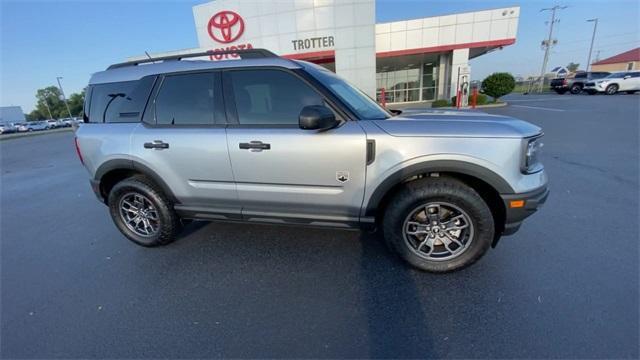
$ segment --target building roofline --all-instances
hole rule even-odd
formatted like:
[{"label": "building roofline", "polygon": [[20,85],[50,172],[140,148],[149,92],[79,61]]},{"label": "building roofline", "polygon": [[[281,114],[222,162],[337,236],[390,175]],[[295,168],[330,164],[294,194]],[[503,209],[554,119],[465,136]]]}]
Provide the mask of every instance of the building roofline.
[{"label": "building roofline", "polygon": [[443,14],[424,17],[420,17],[394,20],[382,22],[376,22],[375,25],[389,24],[397,22],[406,21],[418,20],[430,18],[442,17],[454,15],[458,15],[472,13],[487,11],[499,10],[501,9],[516,8],[520,9],[520,5],[512,5],[514,6],[509,6],[490,8],[472,11],[456,12],[447,13]]},{"label": "building roofline", "polygon": [[640,47],[636,47],[636,48],[626,51],[604,59],[593,63],[590,65],[602,65],[611,64],[624,63],[636,61],[640,61]]}]

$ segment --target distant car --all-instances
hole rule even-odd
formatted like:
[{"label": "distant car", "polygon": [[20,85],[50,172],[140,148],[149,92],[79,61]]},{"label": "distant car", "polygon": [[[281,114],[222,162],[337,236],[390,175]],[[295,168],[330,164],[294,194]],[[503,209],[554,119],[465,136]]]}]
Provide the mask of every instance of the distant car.
[{"label": "distant car", "polygon": [[25,131],[30,131],[28,132],[35,131],[47,130],[51,129],[51,124],[47,121],[32,121],[27,123],[23,125],[27,128],[26,129]]},{"label": "distant car", "polygon": [[0,134],[2,134],[13,133],[17,131],[17,127],[13,124],[0,124]]},{"label": "distant car", "polygon": [[599,80],[587,82],[584,87],[584,91],[591,95],[598,93],[604,93],[608,95],[613,95],[620,91],[623,91],[629,94],[632,94],[640,90],[640,71],[627,71],[621,72],[613,73]]},{"label": "distant car", "polygon": [[71,127],[75,122],[76,121],[75,118],[63,118],[65,119],[61,119],[62,123],[63,123],[63,127]]},{"label": "distant car", "polygon": [[48,119],[46,121],[51,129],[57,128],[61,126],[60,125],[59,120],[53,119]]},{"label": "distant car", "polygon": [[572,94],[579,94],[583,89],[586,82],[603,78],[609,75],[609,72],[579,72],[572,76],[563,77],[556,78],[551,80],[550,86],[552,90],[559,94],[563,94],[568,91]]},{"label": "distant car", "polygon": [[26,124],[22,123],[16,123],[15,125],[18,133],[20,132],[24,132],[28,131]]}]

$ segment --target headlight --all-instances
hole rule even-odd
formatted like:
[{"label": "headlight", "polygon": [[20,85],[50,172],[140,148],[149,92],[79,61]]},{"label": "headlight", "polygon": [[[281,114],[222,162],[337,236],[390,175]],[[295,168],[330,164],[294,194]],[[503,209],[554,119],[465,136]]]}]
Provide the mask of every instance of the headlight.
[{"label": "headlight", "polygon": [[531,138],[523,139],[523,153],[521,169],[523,173],[529,174],[537,172],[543,170],[543,165],[539,162],[539,157],[541,150],[544,145],[542,142],[542,134]]}]

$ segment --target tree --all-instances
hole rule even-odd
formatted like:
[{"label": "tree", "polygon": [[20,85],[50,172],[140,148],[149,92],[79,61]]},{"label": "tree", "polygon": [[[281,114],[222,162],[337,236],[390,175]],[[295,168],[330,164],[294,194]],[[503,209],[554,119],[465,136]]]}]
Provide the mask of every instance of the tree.
[{"label": "tree", "polygon": [[26,115],[26,119],[29,121],[43,120],[48,118],[48,115],[43,114],[38,111],[38,109],[35,109],[30,112],[30,113]]},{"label": "tree", "polygon": [[576,72],[579,68],[580,63],[576,63],[570,62],[566,67],[568,71],[572,73]]},{"label": "tree", "polygon": [[64,103],[61,99],[61,93],[58,87],[50,86],[45,88],[37,90],[36,95],[37,100],[35,109],[39,114],[44,115],[48,118],[53,117],[51,118],[57,119],[63,117],[69,117]]},{"label": "tree", "polygon": [[84,98],[85,94],[85,90],[84,90],[80,93],[75,93],[70,96],[68,100],[68,104],[71,112],[73,116],[81,116],[83,109]]},{"label": "tree", "polygon": [[483,93],[493,97],[495,102],[499,98],[513,91],[515,87],[515,79],[511,74],[507,73],[494,73],[490,75],[482,81],[482,89]]},{"label": "tree", "polygon": [[[37,102],[35,108],[27,117],[30,120],[39,120],[48,119],[52,117],[56,119],[69,117],[69,112],[64,102],[59,88],[55,86],[51,86],[37,90],[36,95]],[[73,93],[67,100],[72,116],[80,116],[82,112],[84,100],[85,90],[80,93]]]}]

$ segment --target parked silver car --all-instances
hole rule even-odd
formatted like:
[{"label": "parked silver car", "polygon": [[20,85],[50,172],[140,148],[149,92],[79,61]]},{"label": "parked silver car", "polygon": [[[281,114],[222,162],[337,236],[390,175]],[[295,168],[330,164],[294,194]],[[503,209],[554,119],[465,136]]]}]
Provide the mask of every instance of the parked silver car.
[{"label": "parked silver car", "polygon": [[17,132],[17,126],[16,128],[15,124],[9,123],[7,124],[0,124],[0,134],[4,134],[13,133]]},{"label": "parked silver car", "polygon": [[35,131],[48,130],[52,127],[51,126],[48,121],[29,121],[23,124],[25,131]]},{"label": "parked silver car", "polygon": [[85,106],[86,123],[77,130],[76,145],[79,157],[90,174],[92,187],[98,198],[107,205],[114,223],[127,238],[143,246],[164,245],[176,239],[183,219],[224,220],[346,228],[361,227],[381,229],[390,248],[414,266],[427,271],[444,272],[461,268],[475,262],[503,235],[511,234],[547,199],[547,176],[539,159],[543,133],[539,127],[517,119],[480,113],[420,112],[394,116],[333,73],[314,64],[280,58],[266,50],[233,51],[243,59],[235,61],[178,61],[185,56],[152,59],[158,63],[136,66],[149,60],[118,64],[91,76]]}]

